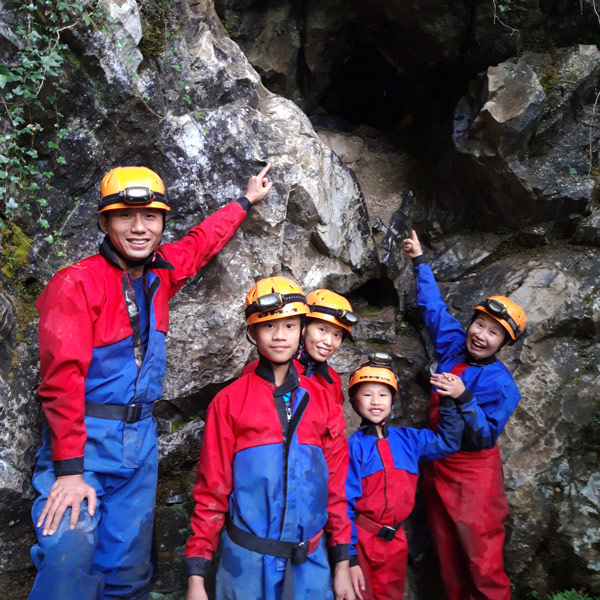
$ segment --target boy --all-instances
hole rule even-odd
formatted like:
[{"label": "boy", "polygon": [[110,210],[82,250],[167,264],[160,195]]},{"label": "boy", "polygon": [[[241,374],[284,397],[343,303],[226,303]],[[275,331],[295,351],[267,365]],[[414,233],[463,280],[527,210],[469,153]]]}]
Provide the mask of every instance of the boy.
[{"label": "boy", "polygon": [[521,307],[506,297],[492,296],[477,305],[467,331],[450,315],[428,264],[424,261],[422,249],[416,233],[412,231],[411,238],[404,240],[405,253],[413,260],[417,289],[417,301],[438,356],[439,365],[431,380],[438,390],[431,395],[430,423],[435,427],[438,419],[438,404],[442,398],[455,398],[458,402],[471,399],[469,405],[460,410],[466,425],[460,451],[453,456],[426,466],[423,476],[423,486],[430,528],[440,562],[443,583],[448,600],[460,600],[473,597],[494,600],[508,600],[511,594],[510,582],[503,569],[504,520],[509,512],[504,490],[501,460],[496,441],[521,398],[511,373],[495,356],[505,345],[513,343],[523,335],[526,324],[526,315]]},{"label": "boy", "polygon": [[194,228],[179,242],[160,245],[169,204],[161,178],[149,168],[136,166],[118,167],[106,174],[100,186],[99,225],[105,236],[98,253],[60,271],[51,280],[38,300],[41,385],[37,388],[47,424],[32,481],[38,495],[31,510],[39,542],[30,551],[38,572],[29,600],[92,600],[108,598],[146,600],[153,568],[150,562],[158,465],[156,420],[152,417],[153,405],[161,396],[166,364],[166,342],[169,318],[169,299],[229,241],[245,218],[250,206],[265,197],[273,185],[266,177],[269,165],[249,180],[245,196],[225,206]]},{"label": "boy", "polygon": [[216,579],[216,598],[260,598],[268,600],[321,600],[333,598],[329,560],[335,564],[334,585],[336,600],[351,600],[355,598],[349,576],[349,559],[350,524],[346,516],[344,485],[347,469],[347,444],[340,422],[341,407],[319,386],[297,372],[292,359],[298,352],[303,315],[308,311],[302,291],[298,285],[282,276],[259,280],[247,295],[245,311],[248,337],[256,344],[260,357],[257,367],[217,394],[209,407],[194,493],[196,504],[191,520],[193,533],[188,542],[185,555],[189,578],[188,600],[205,600],[204,577],[221,533],[223,548]]},{"label": "boy", "polygon": [[[360,600],[400,600],[404,594],[408,553],[407,543],[402,523],[409,515],[414,505],[419,461],[430,461],[450,455],[459,448],[464,425],[453,400],[446,397],[442,400],[440,410],[440,426],[437,434],[428,429],[416,429],[408,427],[390,427],[386,424],[398,386],[396,376],[390,367],[391,356],[377,352],[351,374],[349,385],[350,401],[354,409],[362,418],[361,426],[349,439],[350,460],[346,487],[349,513],[352,523],[352,539],[350,552],[351,578],[356,595]],[[468,403],[462,410],[471,408]]]}]

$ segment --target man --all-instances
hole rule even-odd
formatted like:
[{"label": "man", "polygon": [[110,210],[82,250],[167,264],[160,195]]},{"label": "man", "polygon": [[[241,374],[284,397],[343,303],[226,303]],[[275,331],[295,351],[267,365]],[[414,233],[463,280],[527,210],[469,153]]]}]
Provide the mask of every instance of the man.
[{"label": "man", "polygon": [[109,172],[102,180],[99,225],[106,235],[98,253],[56,273],[38,300],[41,384],[38,390],[47,423],[32,483],[39,494],[31,511],[39,541],[31,550],[38,572],[29,600],[86,600],[116,598],[147,599],[152,571],[150,560],[158,462],[156,421],[152,418],[153,403],[161,397],[166,361],[165,339],[168,328],[168,301],[181,286],[224,247],[244,219],[250,206],[265,197],[273,185],[266,177],[270,164],[249,180],[245,196],[232,202],[198,225],[178,242],[159,246],[169,205],[160,176],[145,167],[119,167]]}]

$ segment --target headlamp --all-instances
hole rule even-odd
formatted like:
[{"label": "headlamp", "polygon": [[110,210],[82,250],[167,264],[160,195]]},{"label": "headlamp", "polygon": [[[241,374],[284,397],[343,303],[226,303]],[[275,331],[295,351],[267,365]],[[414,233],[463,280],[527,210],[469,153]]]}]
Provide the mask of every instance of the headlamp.
[{"label": "headlamp", "polygon": [[380,366],[389,367],[393,361],[391,357],[388,353],[380,352],[374,352],[369,355],[369,363],[373,365]]},{"label": "headlamp", "polygon": [[353,312],[343,309],[339,309],[336,317],[340,322],[350,326],[355,326],[358,322],[358,318]]},{"label": "headlamp", "polygon": [[156,192],[150,188],[145,186],[130,186],[113,194],[107,195],[100,199],[99,208],[100,211],[111,205],[120,204],[131,206],[143,207],[155,202],[160,202],[168,206],[166,196],[160,192]]},{"label": "headlamp", "polygon": [[308,305],[311,312],[318,312],[330,315],[334,317],[342,323],[351,326],[355,326],[358,322],[358,318],[353,312],[343,309],[337,309],[325,306],[317,305],[317,304]]},{"label": "headlamp", "polygon": [[257,311],[264,312],[277,309],[282,307],[285,302],[282,294],[278,293],[271,293],[257,298],[255,303]]},{"label": "headlamp", "polygon": [[145,205],[150,203],[154,197],[154,192],[147,187],[139,186],[129,187],[119,193],[119,195],[126,204],[133,205]]},{"label": "headlamp", "polygon": [[245,313],[246,317],[256,312],[270,312],[282,308],[285,304],[293,302],[305,302],[305,296],[301,294],[290,294],[270,293],[259,297],[251,304],[245,308]]}]

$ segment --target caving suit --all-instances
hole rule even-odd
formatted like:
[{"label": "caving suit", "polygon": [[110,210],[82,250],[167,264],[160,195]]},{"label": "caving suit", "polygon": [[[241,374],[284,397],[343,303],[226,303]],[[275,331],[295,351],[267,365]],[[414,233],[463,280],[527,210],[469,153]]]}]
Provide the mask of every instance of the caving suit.
[{"label": "caving suit", "polygon": [[[505,533],[504,522],[508,514],[508,506],[504,490],[501,459],[496,442],[521,397],[510,371],[494,356],[476,362],[466,352],[466,333],[456,318],[450,315],[430,268],[421,256],[413,261],[417,287],[417,301],[436,351],[439,362],[437,373],[452,372],[461,377],[466,389],[461,400],[473,400],[460,410],[466,425],[460,451],[451,457],[423,466],[423,490],[426,502],[428,523],[439,558],[442,578],[448,600],[508,600],[511,594],[510,583],[504,571],[503,546]],[[431,393],[431,423],[434,428],[438,417],[438,394]]]},{"label": "caving suit", "polygon": [[326,388],[329,392],[341,406],[344,402],[344,398],[341,379],[338,373],[325,361],[317,361],[313,360],[304,348],[303,348],[297,360],[302,366],[305,376],[312,378],[318,383]]},{"label": "caving suit", "polygon": [[322,388],[298,373],[292,362],[283,385],[276,387],[270,363],[261,357],[257,367],[218,393],[209,406],[194,491],[195,507],[191,519],[192,533],[185,551],[188,574],[205,576],[221,535],[222,553],[216,574],[216,597],[220,600],[325,600],[333,598],[330,564],[348,559],[350,532],[344,488],[348,462],[347,441],[339,425],[341,408]]},{"label": "caving suit", "polygon": [[139,600],[147,598],[152,570],[150,563],[158,462],[156,421],[152,416],[152,405],[161,397],[166,361],[165,339],[169,321],[168,302],[175,292],[226,244],[243,220],[250,205],[245,197],[224,207],[190,231],[180,242],[159,246],[145,266],[143,280],[132,280],[117,262],[110,243],[105,238],[99,253],[57,272],[38,299],[40,363],[42,382],[38,390],[47,423],[32,482],[38,494],[31,513],[35,527],[56,476],[82,474],[85,481],[96,490],[98,504],[94,517],[89,517],[85,500],[75,530],[69,530],[70,508],[66,512],[56,533],[47,537],[36,527],[38,542],[32,549],[32,557],[38,571],[29,600],[90,600],[116,598]]},{"label": "caving suit", "polygon": [[[294,361],[295,366],[299,373],[311,378],[326,389],[329,394],[333,395],[334,399],[342,406],[344,402],[344,398],[341,379],[338,373],[325,361],[320,362],[313,360],[303,347]],[[242,367],[242,376],[255,370],[258,364],[258,359]]]},{"label": "caving suit", "polygon": [[463,421],[452,399],[443,397],[440,412],[442,417],[437,434],[428,429],[416,429],[408,427],[389,427],[383,424],[383,438],[379,438],[375,425],[364,419],[360,427],[349,439],[350,458],[346,488],[348,511],[352,524],[352,538],[350,550],[350,566],[360,565],[365,578],[366,590],[363,594],[363,600],[400,600],[404,594],[408,554],[407,540],[402,525],[413,509],[418,477],[419,461],[432,461],[449,455],[458,450],[464,426]]}]

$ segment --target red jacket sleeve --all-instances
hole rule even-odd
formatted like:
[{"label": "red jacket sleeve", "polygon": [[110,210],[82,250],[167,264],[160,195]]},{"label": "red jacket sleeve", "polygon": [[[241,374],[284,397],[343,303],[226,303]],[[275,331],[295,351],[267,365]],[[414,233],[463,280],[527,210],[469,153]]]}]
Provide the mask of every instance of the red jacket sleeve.
[{"label": "red jacket sleeve", "polygon": [[191,229],[189,233],[180,240],[171,244],[160,245],[158,252],[174,266],[174,270],[169,272],[171,281],[170,298],[182,287],[187,278],[193,276],[217,254],[227,243],[235,233],[246,216],[246,212],[239,202],[231,202]]},{"label": "red jacket sleeve", "polygon": [[227,392],[224,390],[215,397],[208,408],[206,423],[199,461],[196,481],[193,491],[195,505],[191,518],[192,534],[187,543],[185,551],[185,559],[196,557],[210,560],[217,548],[219,536],[229,509],[229,496],[232,491],[233,481],[232,468],[235,444],[231,418],[229,414]]},{"label": "red jacket sleeve", "polygon": [[345,423],[342,407],[336,399],[332,397],[328,399],[330,408],[328,418],[329,426],[323,444],[323,449],[329,470],[329,479],[328,520],[325,526],[330,557],[333,563],[349,559],[349,548],[351,533],[351,526],[347,511],[347,503],[345,489],[349,460],[348,442],[344,433]]},{"label": "red jacket sleeve", "polygon": [[37,392],[51,433],[52,460],[63,462],[56,465],[57,476],[83,472],[83,461],[86,432],[84,420],[85,404],[85,379],[92,358],[93,340],[93,327],[102,299],[102,293],[93,283],[93,278],[82,279],[76,276],[74,269],[87,268],[80,263],[57,273],[45,288],[37,302],[40,315],[38,331],[39,335],[40,368],[42,380]]}]

